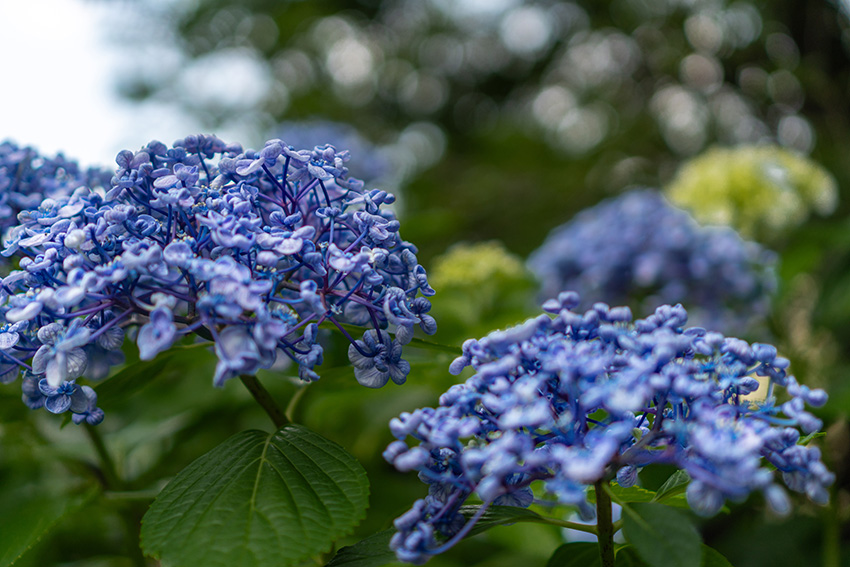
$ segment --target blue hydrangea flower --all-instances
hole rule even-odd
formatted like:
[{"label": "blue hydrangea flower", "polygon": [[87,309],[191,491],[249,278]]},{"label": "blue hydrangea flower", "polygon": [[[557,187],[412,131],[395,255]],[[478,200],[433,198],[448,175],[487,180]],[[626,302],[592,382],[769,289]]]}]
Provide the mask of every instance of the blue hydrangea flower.
[{"label": "blue hydrangea flower", "polygon": [[384,178],[390,173],[390,165],[386,150],[376,147],[367,140],[353,127],[347,124],[325,120],[307,120],[305,121],[288,121],[280,124],[277,129],[294,147],[310,147],[330,143],[337,147],[343,147],[347,149],[354,155],[364,157],[349,166],[353,175],[369,183],[375,182]]},{"label": "blue hydrangea flower", "polygon": [[[37,207],[22,211],[3,241],[3,255],[20,257],[19,268],[0,282],[0,380],[12,382],[21,368],[45,379],[52,390],[81,377],[89,366],[91,375],[104,376],[112,362],[119,361],[125,326],[140,326],[135,336],[141,359],[151,359],[191,332],[214,342],[218,360],[213,384],[220,386],[233,377],[270,367],[281,353],[297,363],[302,380],[317,380],[315,368],[323,359],[316,332],[324,322],[347,333],[342,323],[365,325],[363,340],[349,339],[354,346],[352,361],[361,366],[370,361],[372,370],[361,369],[357,379],[374,388],[389,380],[402,383],[409,367],[401,358],[401,345],[409,341],[415,324],[428,334],[436,331],[427,296],[433,294],[413,246],[399,237],[400,224],[386,207],[395,199],[387,192],[363,189],[363,183],[347,174],[348,153],[327,145],[301,151],[279,140],[269,140],[260,151],[245,150],[210,136],[190,136],[169,147],[155,140],[136,152],[121,151],[116,159],[118,167],[105,192],[84,184],[39,202]],[[94,410],[74,413],[91,423]],[[31,387],[26,394],[29,405],[37,404]]]},{"label": "blue hydrangea flower", "polygon": [[107,187],[112,174],[109,170],[96,168],[82,169],[75,161],[65,158],[62,154],[52,157],[42,156],[32,147],[21,147],[10,141],[5,141],[0,144],[0,233],[15,224],[18,213],[25,210],[36,209],[44,199],[68,195],[80,186],[95,187]]},{"label": "blue hydrangea flower", "polygon": [[[544,304],[545,314],[518,326],[464,343],[463,353],[450,368],[454,374],[471,365],[476,374],[442,394],[439,407],[419,409],[391,420],[390,427],[396,439],[383,456],[401,471],[416,471],[429,486],[429,494],[395,522],[397,531],[390,544],[401,560],[420,564],[454,544],[470,530],[479,516],[466,520],[459,509],[474,493],[488,506],[502,504],[529,505],[531,484],[540,481],[547,499],[575,507],[585,520],[594,517],[595,510],[587,501],[587,489],[598,481],[615,479],[626,487],[634,483],[640,468],[657,463],[679,467],[691,477],[686,496],[691,507],[702,516],[716,513],[726,500],[740,501],[753,492],[761,492],[774,510],[787,514],[791,505],[781,483],[819,503],[825,503],[834,475],[824,467],[817,447],[798,444],[802,435],[816,432],[822,424],[804,408],[826,403],[826,393],[800,385],[786,371],[789,363],[771,345],[751,344],[697,327],[685,328],[687,313],[681,305],[659,307],[652,316],[632,322],[630,309],[598,303],[585,313],[572,311],[580,303],[577,293],[566,292]],[[758,388],[757,375],[769,381],[769,394],[761,402],[744,397]],[[778,388],[785,388],[789,401],[777,404]]]},{"label": "blue hydrangea flower", "polygon": [[397,384],[403,384],[410,370],[410,364],[401,358],[402,344],[398,339],[392,340],[388,333],[375,330],[370,330],[365,333],[362,340],[356,341],[349,346],[349,357],[354,367],[355,377],[359,383],[367,387],[376,388],[384,386],[390,379]]},{"label": "blue hydrangea flower", "polygon": [[631,191],[581,212],[573,219],[552,232],[542,246],[530,256],[528,266],[541,282],[543,297],[554,297],[562,291],[575,290],[585,297],[595,297],[610,303],[627,304],[641,311],[662,303],[687,305],[692,321],[705,327],[720,330],[753,330],[769,311],[771,298],[777,284],[774,271],[776,255],[755,243],[743,241],[730,227],[701,227],[685,212],[672,206],[656,191],[644,189]]}]

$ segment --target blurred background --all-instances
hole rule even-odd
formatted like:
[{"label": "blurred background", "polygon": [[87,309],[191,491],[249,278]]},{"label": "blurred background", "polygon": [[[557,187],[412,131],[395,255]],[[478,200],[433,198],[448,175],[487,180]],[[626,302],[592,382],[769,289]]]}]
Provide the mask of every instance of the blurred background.
[{"label": "blurred background", "polygon": [[[847,470],[850,441],[845,418],[850,408],[850,66],[850,2],[781,0],[287,0],[42,0],[28,3],[0,1],[0,48],[4,54],[4,88],[0,89],[0,136],[50,155],[60,152],[87,165],[113,166],[116,152],[201,131],[254,148],[275,137],[300,148],[328,142],[352,151],[351,173],[398,195],[403,238],[415,243],[437,289],[433,312],[442,326],[434,340],[453,345],[534,314],[539,284],[524,262],[552,230],[599,203],[641,186],[657,189],[705,225],[727,225],[774,256],[775,283],[761,333],[743,337],[777,343],[801,382],[828,389],[832,400],[820,413],[830,430],[821,442],[837,481],[833,507],[825,510],[800,502],[800,512],[788,521],[768,516],[760,501],[733,506],[728,515],[704,523],[704,538],[737,565],[837,565],[838,550],[850,566],[850,498]],[[353,386],[341,354],[303,403],[304,422],[342,444],[366,464],[374,485],[372,511],[357,536],[377,532],[424,493],[422,484],[392,472],[380,459],[389,417],[435,401],[453,379],[444,371],[451,357],[422,352],[404,389],[364,392]],[[146,390],[114,403],[114,439],[153,455],[148,464],[168,462],[164,455],[183,454],[173,465],[195,454],[180,443],[215,444],[229,427],[203,428],[210,415],[241,415],[230,426],[254,423],[248,399],[230,387],[228,397],[208,390],[208,365],[185,382],[205,392],[190,412],[179,393],[190,387],[166,381],[174,400]],[[499,528],[432,562],[436,565],[516,565],[519,560],[541,565],[564,536],[545,527]],[[135,416],[158,428],[153,449],[137,423],[134,438],[125,427]],[[24,556],[33,565],[52,565],[60,556],[55,547]],[[107,545],[98,564],[78,550],[74,565],[121,564]],[[72,542],[56,540],[74,549],[102,544]],[[289,396],[296,386],[283,382],[278,393]],[[616,246],[618,228],[609,226],[611,246]],[[139,409],[155,402],[157,416]]]}]

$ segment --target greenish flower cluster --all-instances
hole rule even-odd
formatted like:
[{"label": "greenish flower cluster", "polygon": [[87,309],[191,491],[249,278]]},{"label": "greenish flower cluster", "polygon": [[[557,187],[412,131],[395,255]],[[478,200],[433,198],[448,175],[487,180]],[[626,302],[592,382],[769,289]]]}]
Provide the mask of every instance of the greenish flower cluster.
[{"label": "greenish flower cluster", "polygon": [[823,168],[806,156],[775,146],[762,145],[711,149],[683,165],[666,189],[667,196],[676,205],[689,210],[700,223],[707,224],[722,224],[731,226],[747,237],[774,237],[802,223],[813,212],[824,215],[833,212],[837,203],[837,189],[835,179]]}]

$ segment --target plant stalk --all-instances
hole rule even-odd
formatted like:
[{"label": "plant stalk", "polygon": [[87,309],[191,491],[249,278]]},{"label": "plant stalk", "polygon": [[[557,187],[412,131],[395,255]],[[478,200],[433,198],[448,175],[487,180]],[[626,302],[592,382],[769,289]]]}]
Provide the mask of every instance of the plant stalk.
[{"label": "plant stalk", "polygon": [[245,386],[259,404],[265,411],[278,429],[290,422],[269,393],[254,375],[241,375],[240,379]]},{"label": "plant stalk", "polygon": [[106,489],[115,490],[119,490],[124,487],[118,475],[113,459],[107,449],[103,439],[98,429],[89,423],[85,423],[84,428],[95,449],[100,462],[100,469],[103,476],[103,482]]},{"label": "plant stalk", "polygon": [[614,544],[613,540],[614,530],[612,519],[612,502],[607,490],[607,481],[600,480],[595,483],[596,499],[597,523],[597,532],[600,556],[603,567],[614,567]]},{"label": "plant stalk", "polygon": [[[89,423],[85,423],[84,428],[94,447],[100,461],[100,470],[103,476],[102,481],[105,490],[121,490],[125,487],[125,483],[118,474],[114,462],[98,429]],[[135,567],[146,567],[146,561],[139,545],[139,529],[142,513],[130,506],[119,506],[117,512],[122,521],[123,526],[127,539],[127,546],[128,556]]]},{"label": "plant stalk", "polygon": [[824,523],[823,540],[823,567],[838,567],[841,562],[841,554],[840,550],[841,546],[841,524],[838,513],[838,496],[834,490],[830,497],[830,501],[828,506],[823,512]]}]

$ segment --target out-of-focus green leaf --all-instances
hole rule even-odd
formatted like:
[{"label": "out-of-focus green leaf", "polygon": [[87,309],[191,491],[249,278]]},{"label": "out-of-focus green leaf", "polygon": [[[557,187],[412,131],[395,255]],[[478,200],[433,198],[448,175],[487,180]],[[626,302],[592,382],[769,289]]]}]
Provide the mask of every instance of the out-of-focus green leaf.
[{"label": "out-of-focus green leaf", "polygon": [[173,347],[150,361],[139,361],[127,366],[95,387],[100,399],[105,400],[118,397],[125,397],[146,386],[154,379],[159,379],[182,376],[198,366],[200,360],[209,360],[213,356],[207,349],[212,345],[209,343],[199,343],[190,345]]},{"label": "out-of-focus green leaf", "polygon": [[669,477],[659,489],[653,501],[658,502],[663,502],[676,496],[684,493],[691,478],[685,470],[678,470]]},{"label": "out-of-focus green leaf", "polygon": [[633,547],[626,545],[617,550],[615,558],[615,567],[645,567],[646,564],[642,561]]},{"label": "out-of-focus green leaf", "polygon": [[702,567],[732,567],[731,563],[720,553],[714,549],[704,544],[702,546]]},{"label": "out-of-focus green leaf", "polygon": [[[627,487],[623,487],[616,484],[611,484],[610,489],[615,501],[630,503],[633,502],[650,502],[656,497],[656,493],[652,491],[636,486]],[[588,492],[588,501],[593,504],[597,501],[594,489]]]},{"label": "out-of-focus green leaf", "polygon": [[597,543],[581,542],[574,542],[565,544],[557,548],[547,563],[545,567],[602,567],[601,558],[599,552],[599,547]]},{"label": "out-of-focus green leaf", "polygon": [[651,567],[692,567],[700,564],[702,551],[700,535],[690,521],[686,514],[659,503],[635,503],[624,506],[622,514],[624,522],[623,531],[627,541],[634,547],[640,557]]},{"label": "out-of-focus green leaf", "polygon": [[396,561],[395,553],[390,550],[389,543],[395,531],[394,529],[387,529],[366,538],[353,545],[344,547],[340,549],[326,567],[379,567]]},{"label": "out-of-focus green leaf", "polygon": [[34,546],[64,518],[82,508],[97,496],[98,489],[93,487],[85,491],[71,494],[53,490],[37,485],[30,485],[25,487],[15,486],[4,486],[0,494],[0,556],[0,567],[7,567],[15,563],[23,554]]}]

